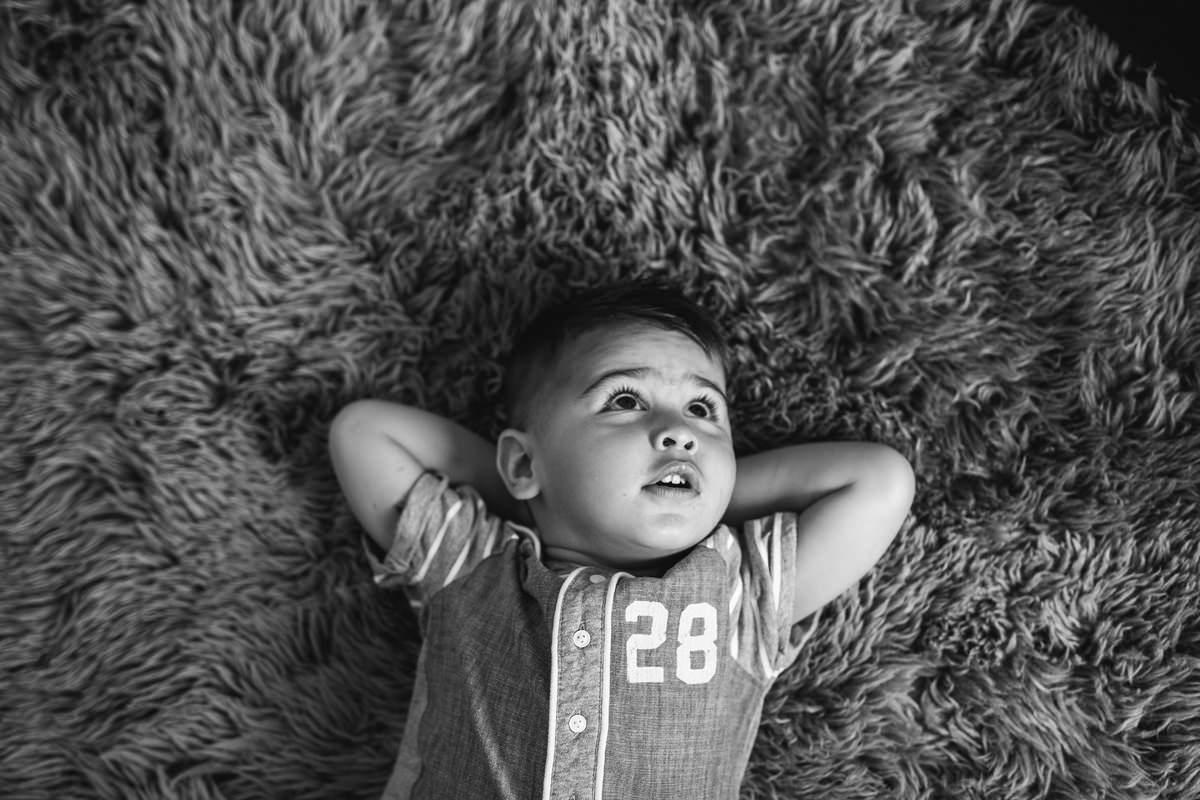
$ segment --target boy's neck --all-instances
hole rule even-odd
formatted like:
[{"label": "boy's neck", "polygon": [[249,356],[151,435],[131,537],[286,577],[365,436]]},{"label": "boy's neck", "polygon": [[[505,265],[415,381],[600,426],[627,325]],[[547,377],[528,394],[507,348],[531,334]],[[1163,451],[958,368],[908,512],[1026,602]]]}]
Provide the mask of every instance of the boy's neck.
[{"label": "boy's neck", "polygon": [[636,577],[663,577],[667,571],[682,559],[690,549],[661,558],[644,562],[608,563],[586,553],[570,548],[542,544],[543,563],[555,562],[576,567],[582,566],[594,568],[609,574],[623,571]]}]

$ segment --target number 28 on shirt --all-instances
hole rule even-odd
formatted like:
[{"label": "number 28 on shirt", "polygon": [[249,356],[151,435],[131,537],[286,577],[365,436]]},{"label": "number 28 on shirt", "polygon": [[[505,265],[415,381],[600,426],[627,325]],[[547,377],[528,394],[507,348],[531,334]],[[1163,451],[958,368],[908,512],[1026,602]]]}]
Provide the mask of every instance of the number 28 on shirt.
[{"label": "number 28 on shirt", "polygon": [[[639,631],[644,630],[643,619],[650,619],[649,631],[631,634],[626,641],[627,678],[630,683],[662,683],[668,679],[668,667],[673,670],[672,678],[692,685],[709,683],[716,674],[718,622],[717,611],[713,605],[705,602],[689,604],[674,618],[666,606],[658,601],[638,600],[630,603],[625,612],[625,622],[638,624]],[[665,646],[669,632],[674,634],[671,645]]]}]

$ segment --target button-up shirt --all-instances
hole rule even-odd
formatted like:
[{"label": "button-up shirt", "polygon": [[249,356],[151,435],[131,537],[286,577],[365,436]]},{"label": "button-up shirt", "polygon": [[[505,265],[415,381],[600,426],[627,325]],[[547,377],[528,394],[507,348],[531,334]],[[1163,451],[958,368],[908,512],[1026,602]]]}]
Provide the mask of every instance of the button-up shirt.
[{"label": "button-up shirt", "polygon": [[773,680],[793,661],[815,626],[800,626],[792,611],[797,515],[781,512],[734,529],[722,524],[660,577],[638,577],[625,572],[543,561],[538,532],[491,515],[471,486],[451,487],[444,477],[427,471],[418,478],[401,510],[392,547],[381,560],[368,551],[378,585],[402,587],[416,611],[423,639],[405,733],[384,798],[736,798],[760,719],[762,701]]}]

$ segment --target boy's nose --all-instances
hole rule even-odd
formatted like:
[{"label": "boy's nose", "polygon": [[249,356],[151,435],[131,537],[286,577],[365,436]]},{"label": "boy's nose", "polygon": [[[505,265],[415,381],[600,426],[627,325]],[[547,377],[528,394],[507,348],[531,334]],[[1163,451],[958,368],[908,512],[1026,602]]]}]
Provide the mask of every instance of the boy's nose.
[{"label": "boy's nose", "polygon": [[696,439],[685,425],[677,424],[662,430],[656,435],[656,444],[659,449],[668,449],[680,447],[688,451],[694,451],[696,444]]}]

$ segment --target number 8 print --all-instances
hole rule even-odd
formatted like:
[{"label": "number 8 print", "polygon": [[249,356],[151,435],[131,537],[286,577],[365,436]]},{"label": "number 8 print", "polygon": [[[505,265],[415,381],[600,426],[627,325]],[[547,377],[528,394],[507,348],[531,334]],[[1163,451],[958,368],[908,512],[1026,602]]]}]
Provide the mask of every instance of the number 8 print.
[{"label": "number 8 print", "polygon": [[[710,603],[694,603],[686,607],[679,616],[677,638],[679,645],[676,649],[676,677],[685,683],[695,685],[709,682],[716,675],[717,659],[716,639],[718,630],[716,609]],[[640,600],[630,603],[626,610],[625,620],[632,623],[643,617],[651,619],[650,633],[632,633],[627,642],[627,678],[630,683],[663,683],[665,670],[660,666],[644,666],[639,663],[638,651],[658,649],[665,641],[669,612],[663,603]],[[703,654],[703,664],[697,668],[692,665],[693,653]],[[692,633],[697,621],[701,623],[701,633]]]}]

